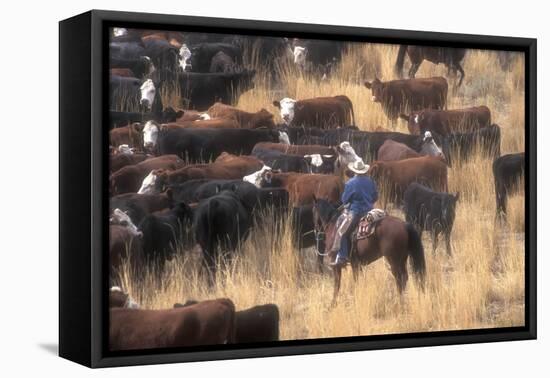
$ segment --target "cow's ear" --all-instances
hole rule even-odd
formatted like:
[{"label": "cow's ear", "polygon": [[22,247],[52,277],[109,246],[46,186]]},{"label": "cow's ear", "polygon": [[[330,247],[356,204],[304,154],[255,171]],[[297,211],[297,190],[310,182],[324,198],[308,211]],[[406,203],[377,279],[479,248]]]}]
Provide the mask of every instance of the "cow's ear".
[{"label": "cow's ear", "polygon": [[279,101],[275,100],[274,102],[273,100],[273,105],[278,108],[280,109],[281,108],[280,103]]},{"label": "cow's ear", "polygon": [[372,87],[372,83],[371,83],[367,81],[365,81],[364,84],[368,89],[371,89]]},{"label": "cow's ear", "polygon": [[456,192],[453,197],[454,197],[455,202],[457,202],[459,200],[460,194],[459,192]]},{"label": "cow's ear", "polygon": [[182,111],[181,109],[177,111],[176,114],[176,118],[181,118],[184,114],[185,113],[183,109]]},{"label": "cow's ear", "polygon": [[231,191],[233,192],[237,192],[238,188],[237,183],[236,185],[235,183],[231,185]]},{"label": "cow's ear", "polygon": [[399,117],[408,122],[410,118],[410,115],[408,115],[401,113],[399,116]]},{"label": "cow's ear", "polygon": [[296,101],[295,106],[296,110],[302,110],[304,107],[304,105],[297,102]]},{"label": "cow's ear", "polygon": [[311,163],[312,157],[311,155],[304,155],[303,157],[306,161],[307,163]]},{"label": "cow's ear", "polygon": [[215,192],[216,194],[220,192],[221,190],[221,189],[220,185],[216,185],[215,188]]}]

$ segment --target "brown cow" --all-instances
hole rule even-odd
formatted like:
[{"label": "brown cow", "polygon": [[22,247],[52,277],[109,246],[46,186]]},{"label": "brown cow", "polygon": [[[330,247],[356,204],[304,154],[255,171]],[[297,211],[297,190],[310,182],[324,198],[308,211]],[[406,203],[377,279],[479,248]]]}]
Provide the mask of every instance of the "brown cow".
[{"label": "brown cow", "polygon": [[168,348],[204,345],[209,345],[233,343],[235,339],[235,307],[232,301],[228,299],[217,299],[202,302],[188,307],[164,310],[142,310],[114,308],[110,310],[109,329],[109,346],[111,351],[122,350]]},{"label": "brown cow", "polygon": [[228,118],[236,120],[238,123],[240,128],[252,128],[265,127],[272,128],[276,126],[273,119],[273,114],[263,108],[255,113],[243,111],[232,106],[223,104],[218,101],[207,110],[208,115],[213,118]]},{"label": "brown cow", "polygon": [[255,144],[252,154],[258,150],[273,150],[281,152],[286,154],[293,155],[301,156],[314,154],[329,155],[338,155],[334,148],[326,146],[320,145],[290,145],[281,143],[262,142]]},{"label": "brown cow", "polygon": [[141,256],[141,233],[134,230],[126,225],[114,224],[109,225],[109,254],[110,278],[112,281],[116,280],[117,276],[124,261],[129,259],[135,263]]},{"label": "brown cow", "polygon": [[112,76],[131,77],[136,77],[136,76],[132,70],[128,68],[111,68],[110,71],[110,75]]},{"label": "brown cow", "polygon": [[[236,312],[236,320],[235,343],[251,343],[277,341],[279,340],[279,320],[280,318],[278,306],[275,304],[266,304],[252,307],[248,309]],[[178,308],[185,307],[199,303],[197,300],[188,300],[183,304],[179,303],[175,303],[173,307]]]},{"label": "brown cow", "polygon": [[178,121],[174,123],[168,123],[161,125],[161,129],[188,128],[217,128],[228,129],[226,128],[235,129],[240,128],[240,124],[234,119],[230,118],[212,118],[214,119],[204,120],[201,119],[193,121]]},{"label": "brown cow", "polygon": [[223,152],[213,163],[207,164],[194,164],[172,171],[158,170],[151,173],[156,176],[155,185],[157,189],[169,185],[183,183],[189,180],[206,178],[211,179],[241,179],[245,176],[261,169],[263,165],[262,161],[252,156],[237,156]]},{"label": "brown cow", "polygon": [[161,169],[174,170],[183,167],[184,163],[177,155],[163,155],[161,156],[145,160],[137,164],[126,166],[111,174],[109,178],[111,195],[133,192],[138,192],[145,177],[153,170]]},{"label": "brown cow", "polygon": [[125,144],[131,147],[141,148],[142,144],[142,140],[141,125],[138,123],[134,123],[134,124],[126,126],[113,129],[109,131],[110,145],[115,147],[120,145]]},{"label": "brown cow", "polygon": [[289,98],[284,98],[279,101],[274,101],[273,105],[279,109],[282,120],[288,126],[293,126],[298,127],[302,126],[309,127],[316,127],[325,129],[329,129],[353,125],[355,122],[354,118],[353,105],[350,99],[345,95],[330,97],[322,97],[300,100],[296,100]]},{"label": "brown cow", "polygon": [[365,81],[364,85],[372,91],[372,101],[381,104],[384,112],[393,123],[398,117],[400,113],[425,109],[442,109],[446,107],[448,87],[446,79],[442,77],[435,77],[431,78],[395,80],[383,82],[376,78],[371,82]]},{"label": "brown cow", "polygon": [[140,153],[133,153],[129,154],[125,153],[118,153],[120,154],[111,155],[110,158],[109,169],[110,173],[115,172],[125,166],[138,164],[146,159],[151,156],[146,154]]},{"label": "brown cow", "polygon": [[286,189],[289,194],[289,204],[295,207],[313,204],[314,198],[325,199],[333,203],[339,202],[342,193],[344,184],[341,177],[333,175],[317,174],[287,173],[275,173],[269,169],[265,169],[261,172],[261,176],[259,183],[259,187],[278,187]]},{"label": "brown cow", "polygon": [[447,110],[435,110],[429,109],[413,112],[408,115],[401,114],[400,117],[408,122],[408,129],[411,134],[422,134],[426,131],[430,131],[445,136],[452,133],[459,132],[470,132],[491,125],[491,113],[489,108],[485,106],[479,106],[470,108]]},{"label": "brown cow", "polygon": [[418,157],[427,155],[440,157],[445,160],[445,157],[442,151],[435,142],[430,132],[426,132],[422,141],[419,153],[408,146],[390,139],[387,139],[378,150],[377,155],[377,159],[381,161],[394,161]]},{"label": "brown cow", "polygon": [[417,182],[429,187],[436,191],[443,192],[447,192],[447,166],[442,158],[437,157],[425,156],[396,161],[376,161],[371,164],[368,173],[377,183],[386,194],[386,201],[394,202],[400,204],[403,197],[403,194],[410,183]]}]

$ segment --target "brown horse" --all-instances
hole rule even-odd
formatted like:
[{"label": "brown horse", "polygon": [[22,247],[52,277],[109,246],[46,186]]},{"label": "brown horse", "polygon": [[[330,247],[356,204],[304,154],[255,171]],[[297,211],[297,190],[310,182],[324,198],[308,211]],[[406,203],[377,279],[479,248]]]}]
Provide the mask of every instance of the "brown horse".
[{"label": "brown horse", "polygon": [[[411,257],[413,270],[420,285],[424,289],[425,267],[424,251],[419,234],[412,225],[392,216],[385,216],[377,225],[374,235],[368,238],[352,242],[352,250],[350,254],[350,259],[354,280],[356,281],[362,265],[367,265],[383,257],[390,264],[392,273],[396,281],[397,287],[400,294],[404,291],[408,280],[407,259]],[[317,240],[323,240],[325,243],[317,243],[318,253],[326,256],[325,246],[332,246],[336,229],[336,223],[339,213],[337,208],[326,200],[318,199],[314,200],[313,212],[314,228]],[[333,270],[334,274],[334,289],[332,307],[336,304],[341,282],[341,267],[336,266]],[[328,252],[331,262],[335,257],[335,252]]]},{"label": "brown horse", "polygon": [[414,78],[421,64],[425,59],[435,64],[443,63],[447,66],[449,73],[452,69],[456,76],[457,69],[461,74],[458,86],[460,86],[465,76],[465,73],[461,65],[461,63],[466,53],[466,49],[456,48],[433,47],[425,46],[415,46],[401,45],[399,49],[398,55],[395,66],[395,70],[399,77],[402,77],[402,71],[406,52],[411,62],[411,66],[409,72],[409,78]]}]

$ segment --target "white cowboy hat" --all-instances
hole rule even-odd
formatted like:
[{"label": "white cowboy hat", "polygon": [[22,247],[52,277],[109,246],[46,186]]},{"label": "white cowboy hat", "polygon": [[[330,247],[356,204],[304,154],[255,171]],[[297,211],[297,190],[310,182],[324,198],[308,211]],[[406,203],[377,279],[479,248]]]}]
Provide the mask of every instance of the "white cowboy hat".
[{"label": "white cowboy hat", "polygon": [[348,164],[348,169],[352,171],[357,174],[366,174],[370,167],[369,165],[364,163],[362,159],[360,159],[353,162],[349,163]]}]

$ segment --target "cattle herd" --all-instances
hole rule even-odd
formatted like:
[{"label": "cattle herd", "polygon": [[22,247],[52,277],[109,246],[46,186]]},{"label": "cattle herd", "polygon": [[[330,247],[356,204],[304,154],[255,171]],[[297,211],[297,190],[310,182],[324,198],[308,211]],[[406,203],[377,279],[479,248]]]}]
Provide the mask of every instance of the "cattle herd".
[{"label": "cattle herd", "polygon": [[[445,235],[447,254],[452,254],[451,237],[459,193],[448,193],[447,171],[469,160],[476,153],[493,160],[497,220],[505,220],[508,194],[518,190],[517,182],[524,173],[525,159],[523,152],[501,156],[501,126],[492,123],[491,109],[484,105],[460,109],[448,109],[449,85],[445,77],[414,78],[422,59],[443,64],[461,73],[459,86],[465,76],[461,63],[465,52],[442,48],[420,49],[403,45],[397,57],[395,81],[363,81],[365,100],[377,103],[393,126],[400,118],[407,123],[409,134],[392,131],[367,131],[355,122],[354,103],[345,95],[297,99],[279,96],[254,113],[235,107],[241,94],[254,88],[257,71],[249,67],[254,59],[263,63],[275,87],[278,79],[276,62],[286,61],[309,74],[312,81],[329,79],[345,53],[354,47],[341,42],[113,28],[110,38],[109,120],[110,268],[110,346],[112,350],[159,348],[217,344],[275,341],[279,339],[279,309],[274,303],[237,311],[231,299],[223,298],[198,302],[193,300],[162,310],[142,309],[121,286],[119,275],[125,263],[137,272],[144,266],[153,266],[160,272],[171,258],[185,250],[200,249],[203,278],[211,285],[215,284],[220,263],[238,255],[239,247],[267,218],[291,221],[294,249],[320,247],[314,231],[312,207],[316,198],[339,204],[349,163],[361,159],[371,165],[368,174],[377,182],[382,195],[378,207],[403,208],[406,222],[432,235],[434,252],[439,234]],[[168,92],[177,94],[180,107],[167,106],[162,102]],[[406,53],[413,64],[408,78],[400,78]],[[318,271],[325,271],[323,259],[319,256]]]}]

